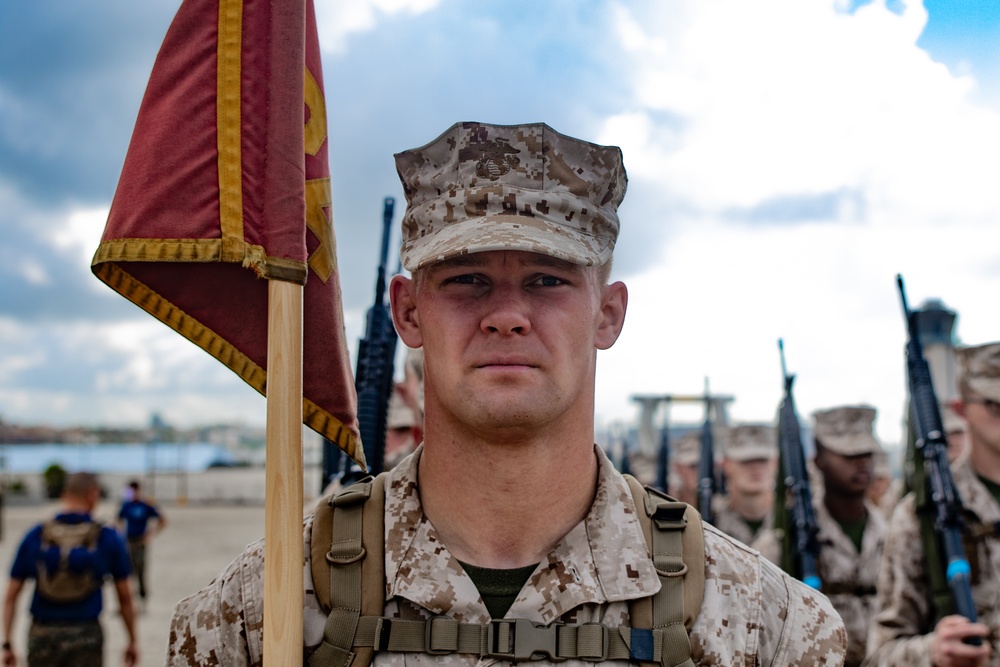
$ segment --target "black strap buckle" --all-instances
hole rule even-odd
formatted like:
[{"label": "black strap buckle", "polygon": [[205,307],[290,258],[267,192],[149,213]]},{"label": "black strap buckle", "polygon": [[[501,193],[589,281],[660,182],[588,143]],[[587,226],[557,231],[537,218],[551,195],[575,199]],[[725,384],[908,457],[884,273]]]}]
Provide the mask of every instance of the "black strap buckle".
[{"label": "black strap buckle", "polygon": [[558,633],[562,623],[554,623],[547,626],[535,623],[526,619],[500,619],[491,621],[487,627],[487,656],[510,661],[523,661],[547,659],[556,662],[567,659],[558,655]]}]

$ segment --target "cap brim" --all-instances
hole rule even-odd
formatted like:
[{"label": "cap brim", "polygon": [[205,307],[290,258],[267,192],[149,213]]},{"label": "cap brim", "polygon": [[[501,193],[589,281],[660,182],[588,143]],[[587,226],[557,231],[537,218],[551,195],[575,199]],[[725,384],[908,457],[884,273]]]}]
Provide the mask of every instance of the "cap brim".
[{"label": "cap brim", "polygon": [[843,456],[853,456],[867,454],[873,454],[881,448],[878,442],[872,435],[858,434],[860,435],[840,436],[829,436],[820,438],[820,444],[826,449]]},{"label": "cap brim", "polygon": [[732,460],[739,462],[743,462],[755,460],[769,460],[777,458],[777,453],[774,449],[765,447],[750,447],[731,453],[727,453],[727,457]]},{"label": "cap brim", "polygon": [[433,234],[404,243],[401,249],[401,260],[405,268],[411,272],[422,267],[462,255],[501,250],[515,250],[538,253],[581,265],[602,265],[612,257],[614,243],[537,217],[511,215],[473,218],[449,224]]},{"label": "cap brim", "polygon": [[979,377],[973,377],[968,379],[968,384],[971,389],[985,398],[995,401],[1000,402],[1000,379]]}]

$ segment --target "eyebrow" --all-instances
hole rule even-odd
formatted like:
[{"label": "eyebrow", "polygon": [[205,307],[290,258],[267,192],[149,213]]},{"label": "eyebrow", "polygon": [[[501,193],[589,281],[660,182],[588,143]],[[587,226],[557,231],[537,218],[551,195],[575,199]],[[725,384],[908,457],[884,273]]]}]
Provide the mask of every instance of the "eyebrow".
[{"label": "eyebrow", "polygon": [[[536,265],[557,269],[568,270],[581,267],[577,264],[555,257],[538,253],[530,253],[526,255],[520,255],[517,261],[521,266]],[[482,253],[473,253],[453,257],[434,264],[433,268],[437,269],[464,268],[476,268],[484,266],[487,262]]]}]

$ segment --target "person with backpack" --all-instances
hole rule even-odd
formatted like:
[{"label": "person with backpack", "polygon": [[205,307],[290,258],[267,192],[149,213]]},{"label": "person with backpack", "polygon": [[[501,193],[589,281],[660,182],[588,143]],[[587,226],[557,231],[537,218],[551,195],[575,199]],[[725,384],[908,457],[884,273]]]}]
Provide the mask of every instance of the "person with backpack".
[{"label": "person with backpack", "polygon": [[[533,660],[576,667],[607,660],[682,665],[841,665],[847,639],[842,621],[825,597],[789,577],[752,550],[701,521],[693,508],[648,490],[617,472],[594,439],[594,399],[597,351],[612,347],[624,325],[628,289],[609,279],[626,179],[620,149],[564,136],[543,123],[511,126],[457,123],[430,144],[395,155],[408,206],[402,222],[401,262],[413,277],[394,276],[389,288],[395,327],[405,345],[424,350],[424,444],[391,471],[328,499],[304,525],[306,565],[302,664],[336,667],[507,664]],[[260,665],[262,660],[263,545],[253,544],[210,585],[179,603],[171,624],[168,665]]]},{"label": "person with backpack", "polygon": [[96,475],[85,471],[68,475],[61,498],[62,510],[52,519],[32,528],[22,540],[11,568],[3,612],[3,664],[7,667],[18,665],[18,658],[11,643],[19,596],[27,580],[34,579],[35,585],[30,608],[32,619],[27,638],[27,667],[101,667],[103,658],[103,634],[99,620],[103,605],[102,586],[106,578],[113,581],[128,639],[124,654],[124,665],[137,665],[138,655],[134,610],[128,579],[131,569],[125,545],[115,530],[94,520],[92,514],[100,499],[101,490]]}]

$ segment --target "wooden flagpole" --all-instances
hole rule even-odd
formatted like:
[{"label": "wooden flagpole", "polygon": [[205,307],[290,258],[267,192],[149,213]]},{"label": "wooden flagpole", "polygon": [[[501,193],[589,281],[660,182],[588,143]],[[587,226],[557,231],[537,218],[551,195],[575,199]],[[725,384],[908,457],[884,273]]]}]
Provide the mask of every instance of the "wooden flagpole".
[{"label": "wooden flagpole", "polygon": [[263,662],[264,667],[289,667],[301,665],[303,641],[303,573],[304,553],[302,527],[303,487],[302,450],[303,286],[272,278],[269,282],[267,387],[266,461]]}]

